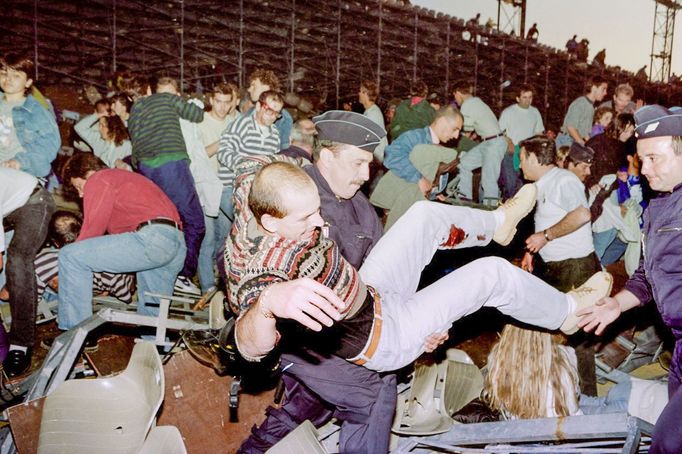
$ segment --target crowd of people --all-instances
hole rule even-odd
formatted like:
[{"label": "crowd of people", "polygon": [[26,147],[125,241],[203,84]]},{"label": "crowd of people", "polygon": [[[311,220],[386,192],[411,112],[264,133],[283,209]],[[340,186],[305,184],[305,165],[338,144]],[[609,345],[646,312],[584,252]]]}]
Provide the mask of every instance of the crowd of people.
[{"label": "crowd of people", "polygon": [[[311,117],[287,109],[277,74],[265,68],[253,71],[245,88],[225,82],[214,85],[202,100],[182,97],[176,80],[129,73],[75,125],[77,151],[60,166],[53,165],[62,142],[51,103],[33,87],[33,60],[15,53],[0,58],[0,214],[0,265],[7,279],[0,296],[9,301],[12,317],[4,372],[14,378],[28,370],[36,338],[36,307],[42,297],[58,300],[58,328],[68,331],[92,315],[92,293],[106,293],[127,302],[135,300],[139,314],[158,315],[158,294],[207,293],[217,286],[226,293],[226,309],[238,316],[234,335],[240,356],[253,363],[280,354],[285,399],[243,443],[240,453],[263,453],[307,418],[318,427],[334,417],[341,423],[339,446],[342,452],[386,452],[396,404],[396,371],[446,342],[451,324],[483,307],[492,307],[524,324],[527,336],[510,325],[491,355],[486,393],[490,405],[510,417],[566,416],[586,407],[628,409],[629,391],[596,403],[594,347],[578,330],[602,332],[621,312],[654,300],[676,339],[682,330],[679,313],[680,199],[682,179],[682,112],[658,106],[644,106],[627,83],[612,87],[600,76],[589,77],[582,95],[570,104],[560,131],[547,131],[529,85],[514,85],[517,101],[497,115],[465,80],[453,84],[448,99],[430,98],[426,84],[416,80],[408,97],[384,112],[380,107],[380,87],[372,80],[361,81],[356,95],[363,111],[330,110]],[[457,268],[423,289],[419,278],[437,250],[511,244],[520,221],[534,210],[534,232],[526,238],[521,267],[499,257],[486,257]],[[670,401],[658,420],[650,453],[680,452],[682,433],[676,422],[682,403],[682,352],[676,348],[668,384]],[[624,289],[611,298],[612,277],[602,269],[624,257],[630,279]],[[517,357],[537,362],[545,380],[506,373]],[[81,199],[82,213],[58,210],[54,190],[60,184],[62,193]],[[549,336],[559,331],[575,349],[569,352]]]}]

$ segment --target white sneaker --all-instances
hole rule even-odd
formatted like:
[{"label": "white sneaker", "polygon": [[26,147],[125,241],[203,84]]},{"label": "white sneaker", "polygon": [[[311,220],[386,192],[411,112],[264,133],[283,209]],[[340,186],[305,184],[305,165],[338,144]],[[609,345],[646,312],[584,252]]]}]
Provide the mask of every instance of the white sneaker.
[{"label": "white sneaker", "polygon": [[563,332],[568,335],[574,334],[578,329],[577,324],[579,319],[575,314],[578,310],[589,307],[593,305],[602,298],[610,295],[613,283],[613,277],[607,272],[601,271],[596,273],[581,286],[567,293],[569,294],[577,304],[574,312],[568,315],[566,319],[559,329]]},{"label": "white sneaker", "polygon": [[178,276],[175,282],[174,287],[174,291],[181,293],[190,294],[199,296],[201,293],[200,289],[188,278],[184,276]]},{"label": "white sneaker", "polygon": [[505,218],[503,223],[496,230],[494,234],[493,240],[499,244],[505,246],[511,242],[516,232],[516,226],[533,208],[536,202],[537,192],[535,184],[525,184],[511,199],[509,199],[496,210],[503,210]]}]

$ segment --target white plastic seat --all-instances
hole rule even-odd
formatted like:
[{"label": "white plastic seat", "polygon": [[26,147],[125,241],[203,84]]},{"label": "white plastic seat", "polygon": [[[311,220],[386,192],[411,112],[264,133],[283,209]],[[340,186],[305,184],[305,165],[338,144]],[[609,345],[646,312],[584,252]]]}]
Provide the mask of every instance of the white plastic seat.
[{"label": "white plastic seat", "polygon": [[151,429],[151,430],[138,454],[186,454],[187,452],[181,435],[176,426],[157,426]]},{"label": "white plastic seat", "polygon": [[119,375],[109,378],[69,380],[61,384],[53,393],[46,397],[41,423],[38,454],[76,454],[80,453],[127,454],[137,453],[141,448],[163,399],[165,383],[161,360],[154,344],[150,342],[141,342],[135,345],[127,368]]}]

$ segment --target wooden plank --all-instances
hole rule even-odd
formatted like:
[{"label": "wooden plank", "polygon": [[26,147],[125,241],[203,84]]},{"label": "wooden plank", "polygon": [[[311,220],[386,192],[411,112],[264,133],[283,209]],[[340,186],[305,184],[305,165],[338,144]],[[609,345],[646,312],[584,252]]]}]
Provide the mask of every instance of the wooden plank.
[{"label": "wooden plank", "polygon": [[213,370],[198,363],[187,350],[174,355],[164,367],[166,388],[164,402],[156,425],[174,425],[179,429],[189,453],[233,453],[249,435],[251,427],[264,419],[265,409],[272,404],[274,391],[268,391],[258,395],[240,394],[239,423],[229,423],[229,412],[228,391],[232,377],[218,377]]},{"label": "wooden plank", "polygon": [[45,397],[17,405],[12,407],[7,410],[15,445],[19,454],[33,454],[37,453],[40,424]]},{"label": "wooden plank", "polygon": [[111,335],[99,337],[96,350],[88,351],[84,351],[84,355],[96,373],[98,377],[106,377],[122,371],[126,368],[134,346],[134,337],[129,336]]}]

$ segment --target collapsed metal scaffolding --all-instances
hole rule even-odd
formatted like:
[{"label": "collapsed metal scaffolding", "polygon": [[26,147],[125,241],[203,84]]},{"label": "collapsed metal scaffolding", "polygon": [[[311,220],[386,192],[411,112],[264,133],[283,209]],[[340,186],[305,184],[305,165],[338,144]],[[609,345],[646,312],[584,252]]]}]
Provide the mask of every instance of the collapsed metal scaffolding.
[{"label": "collapsed metal scaffolding", "polygon": [[284,81],[283,88],[308,98],[319,108],[334,108],[355,97],[361,79],[374,79],[381,85],[382,98],[405,97],[416,79],[423,79],[433,91],[448,97],[448,88],[454,80],[467,79],[473,83],[479,95],[496,110],[514,102],[515,88],[522,83],[531,83],[536,89],[536,103],[550,127],[559,126],[568,104],[582,92],[585,81],[591,74],[603,74],[612,84],[631,82],[638,98],[665,104],[671,92],[669,86],[649,82],[617,67],[595,67],[570,61],[564,52],[500,32],[479,27],[468,29],[463,20],[420,7],[405,6],[401,0],[89,0],[75,2],[68,0],[3,0],[4,20],[0,22],[0,53],[15,50],[29,52],[36,60],[40,84],[94,85],[102,90],[117,71],[132,70],[178,78],[184,91],[196,92],[220,80],[234,81],[243,86],[249,73],[257,67],[273,68]]}]

